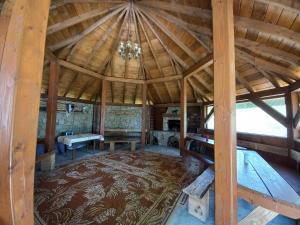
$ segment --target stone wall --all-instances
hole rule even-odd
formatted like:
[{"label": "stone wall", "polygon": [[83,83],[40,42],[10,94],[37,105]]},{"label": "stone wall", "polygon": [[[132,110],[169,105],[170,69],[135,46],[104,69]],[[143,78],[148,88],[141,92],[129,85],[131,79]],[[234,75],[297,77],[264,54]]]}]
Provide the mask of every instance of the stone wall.
[{"label": "stone wall", "polygon": [[140,131],[141,129],[141,125],[142,109],[141,107],[137,107],[117,106],[107,106],[106,111],[105,129],[111,130],[118,129],[125,129],[135,131]]},{"label": "stone wall", "polygon": [[[71,103],[75,105],[74,112],[70,113],[66,113],[65,108],[66,110],[65,104],[70,102],[62,101],[58,101],[56,124],[56,135],[58,135],[62,132],[67,131],[72,131],[75,133],[89,133],[92,131],[93,109],[93,105],[89,104],[77,103]],[[39,117],[38,138],[45,138],[46,122],[47,118],[46,105],[46,101],[42,99],[41,104]]]},{"label": "stone wall", "polygon": [[[78,103],[62,101],[58,101],[56,127],[56,135],[58,135],[62,132],[67,131],[72,131],[75,133],[88,133],[92,132],[93,114],[93,105],[89,104]],[[105,130],[122,130],[141,131],[141,123],[142,107],[112,106],[107,106],[106,111]],[[39,117],[38,138],[44,138],[45,136],[47,114],[46,109],[46,100],[42,99],[41,104]],[[71,103],[75,105],[74,112],[70,113],[66,113],[66,103]],[[97,121],[97,125],[100,123]]]}]

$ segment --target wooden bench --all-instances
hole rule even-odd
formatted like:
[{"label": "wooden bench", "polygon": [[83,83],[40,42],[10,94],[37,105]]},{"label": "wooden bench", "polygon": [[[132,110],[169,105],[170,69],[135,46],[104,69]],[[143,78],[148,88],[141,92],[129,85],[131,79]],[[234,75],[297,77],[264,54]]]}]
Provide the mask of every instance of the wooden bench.
[{"label": "wooden bench", "polygon": [[[249,202],[249,203],[257,206],[253,211],[239,222],[238,225],[249,225],[253,224],[260,225],[265,225],[280,214],[293,219],[300,219],[300,197],[290,185],[256,152],[253,151],[237,150],[237,169],[238,191],[238,196]],[[209,201],[206,199],[208,194],[207,190],[210,185],[211,179],[214,179],[214,172],[210,167],[202,174],[188,187],[183,191],[188,194],[189,194],[192,204],[189,204],[189,212],[202,220],[207,218],[208,214],[206,214],[209,207]],[[203,215],[199,214],[200,208]],[[195,207],[197,207],[197,212],[195,211]],[[190,210],[194,210],[193,214]],[[194,214],[198,212],[198,216]]]},{"label": "wooden bench", "polygon": [[118,143],[125,143],[129,144],[130,142],[131,146],[131,152],[134,152],[136,149],[136,144],[141,141],[138,139],[120,139],[116,140],[105,140],[104,143],[109,143],[110,145],[110,150],[109,148],[110,153],[113,153],[115,150],[115,144]]},{"label": "wooden bench", "polygon": [[196,180],[182,191],[188,195],[189,195],[188,204],[188,210],[190,214],[200,219],[201,221],[206,222],[207,219],[209,215],[209,187],[213,184],[215,176],[214,173],[213,169],[210,167],[204,171]]}]

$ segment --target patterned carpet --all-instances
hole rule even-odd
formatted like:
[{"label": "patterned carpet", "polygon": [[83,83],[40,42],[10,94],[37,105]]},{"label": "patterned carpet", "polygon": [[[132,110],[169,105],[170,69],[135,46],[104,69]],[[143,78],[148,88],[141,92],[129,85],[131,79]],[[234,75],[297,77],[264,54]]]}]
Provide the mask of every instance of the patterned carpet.
[{"label": "patterned carpet", "polygon": [[112,225],[155,225],[162,224],[171,211],[173,206],[183,187],[194,179],[196,175],[200,173],[200,165],[190,159],[185,159],[185,162],[180,158],[171,157],[158,154],[157,153],[120,153],[94,158],[84,159],[56,170],[49,174],[43,174],[37,177],[35,186],[35,209],[36,217],[45,222],[44,224],[53,225],[63,224],[66,225],[87,225],[91,224]]}]

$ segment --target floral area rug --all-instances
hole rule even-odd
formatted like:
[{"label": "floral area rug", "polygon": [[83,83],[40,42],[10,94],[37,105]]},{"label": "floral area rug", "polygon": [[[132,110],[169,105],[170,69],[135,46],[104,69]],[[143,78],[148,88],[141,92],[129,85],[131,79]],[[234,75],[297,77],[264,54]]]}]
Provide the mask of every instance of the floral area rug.
[{"label": "floral area rug", "polygon": [[60,168],[49,174],[42,174],[37,177],[35,187],[35,212],[37,217],[49,225],[88,225],[92,224],[111,225],[155,225],[162,224],[164,220],[169,214],[173,207],[183,187],[194,180],[196,176],[200,173],[200,165],[193,165],[189,162],[185,162],[180,158],[171,157],[153,153],[135,153],[133,154],[124,152],[95,158],[84,159],[64,167]]}]

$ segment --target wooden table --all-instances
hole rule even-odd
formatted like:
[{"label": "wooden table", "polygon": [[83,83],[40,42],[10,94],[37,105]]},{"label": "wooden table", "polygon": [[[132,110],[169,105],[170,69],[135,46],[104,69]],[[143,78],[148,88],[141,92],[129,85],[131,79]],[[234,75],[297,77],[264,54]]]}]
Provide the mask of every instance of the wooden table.
[{"label": "wooden table", "polygon": [[[293,219],[300,219],[300,197],[290,185],[255,151],[245,151],[239,150],[237,153],[237,168],[238,190],[238,196],[251,203],[259,206],[255,209],[245,218],[238,224],[240,225],[251,224],[250,221],[257,221],[257,224],[265,224],[270,221],[279,214],[286,216]],[[258,223],[261,221],[266,221],[263,223]]]},{"label": "wooden table", "polygon": [[71,147],[73,145],[71,144],[77,143],[89,141],[94,141],[98,140],[100,141],[104,141],[104,139],[102,135],[89,133],[86,133],[84,134],[71,135],[65,136],[59,136],[58,138],[58,142],[66,145]]},{"label": "wooden table", "polygon": [[[237,172],[238,194],[239,197],[257,206],[250,214],[240,221],[238,225],[250,225],[254,224],[259,225],[263,225],[269,222],[279,214],[286,216],[293,219],[300,219],[300,197],[290,185],[255,151],[237,150]],[[203,183],[199,184],[195,184],[196,180],[192,185],[197,186],[203,186]],[[210,206],[202,207],[205,209]]]}]

